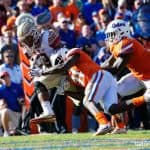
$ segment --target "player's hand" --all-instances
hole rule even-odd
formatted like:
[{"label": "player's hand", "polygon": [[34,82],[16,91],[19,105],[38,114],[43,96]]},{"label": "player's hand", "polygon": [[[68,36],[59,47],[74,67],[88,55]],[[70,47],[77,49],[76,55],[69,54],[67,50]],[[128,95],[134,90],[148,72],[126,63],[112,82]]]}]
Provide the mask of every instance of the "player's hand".
[{"label": "player's hand", "polygon": [[36,77],[34,76],[39,77],[41,76],[43,71],[41,70],[43,69],[37,68],[33,69],[31,69],[31,71],[29,73],[31,77]]}]

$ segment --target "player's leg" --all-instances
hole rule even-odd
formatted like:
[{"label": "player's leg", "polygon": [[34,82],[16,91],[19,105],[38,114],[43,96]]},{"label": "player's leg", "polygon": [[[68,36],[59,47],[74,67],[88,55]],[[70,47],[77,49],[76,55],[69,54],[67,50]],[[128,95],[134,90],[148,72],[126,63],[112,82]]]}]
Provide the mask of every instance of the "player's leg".
[{"label": "player's leg", "polygon": [[[133,76],[132,74],[128,74],[124,76],[117,84],[118,94],[122,97],[126,96],[131,95],[141,90],[141,89],[145,88],[144,84]],[[146,102],[146,97],[145,99],[143,94],[143,96],[136,97],[128,100],[121,101],[120,103],[116,104],[115,103],[110,106],[112,107],[109,107],[109,112],[113,115],[118,113],[125,112],[125,111],[141,105]]]},{"label": "player's leg", "polygon": [[[101,105],[103,105],[104,111],[107,113],[109,113],[109,108],[110,108],[112,104],[118,104],[117,88],[116,82],[115,81],[113,77],[109,72],[105,72],[105,76],[104,78],[101,86],[105,86],[106,82],[109,82],[109,85],[106,92],[105,93],[103,97],[104,98],[100,100]],[[121,131],[125,130],[125,126],[126,127],[121,114],[117,114],[117,115],[112,116],[112,120],[115,121],[115,127],[116,127],[114,131],[116,132],[114,133],[122,133],[119,131]]]},{"label": "player's leg", "polygon": [[47,89],[41,82],[37,81],[35,83],[35,90],[37,93],[38,98],[40,102],[41,106],[43,110],[42,116],[45,116],[52,115],[53,117],[54,113],[51,107],[49,99],[49,94]]},{"label": "player's leg", "polygon": [[124,76],[118,81],[117,82],[117,93],[118,93],[120,97],[124,97],[127,96],[132,95],[138,92],[142,89],[145,88],[144,84],[141,82],[143,81],[141,81],[136,78],[130,73],[128,74],[127,74]]},{"label": "player's leg", "polygon": [[[109,82],[106,82],[106,84],[103,83],[105,78],[105,73],[101,71],[100,71],[95,74],[94,74],[92,79],[88,84],[85,90],[85,96],[83,100],[83,104],[95,118],[99,125],[99,127],[94,135],[105,134],[111,130],[111,126],[109,121],[107,119],[103,111],[100,111],[95,104],[99,102],[100,99],[102,99],[105,93],[106,92],[109,85]],[[102,104],[101,106],[103,106]],[[105,86],[102,86],[103,85]]]}]

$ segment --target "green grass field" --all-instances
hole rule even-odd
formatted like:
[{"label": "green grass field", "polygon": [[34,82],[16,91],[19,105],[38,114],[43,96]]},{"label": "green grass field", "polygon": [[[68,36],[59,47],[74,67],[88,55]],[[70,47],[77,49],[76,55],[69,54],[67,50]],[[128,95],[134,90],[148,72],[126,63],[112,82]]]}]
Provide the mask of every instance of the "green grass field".
[{"label": "green grass field", "polygon": [[93,137],[91,133],[67,134],[48,134],[24,136],[15,136],[9,137],[3,138],[5,137],[0,137],[0,150],[106,150],[110,149],[115,150],[150,150],[150,131],[140,130],[142,131],[130,131],[129,130],[127,134],[109,135],[105,135],[101,136]]}]

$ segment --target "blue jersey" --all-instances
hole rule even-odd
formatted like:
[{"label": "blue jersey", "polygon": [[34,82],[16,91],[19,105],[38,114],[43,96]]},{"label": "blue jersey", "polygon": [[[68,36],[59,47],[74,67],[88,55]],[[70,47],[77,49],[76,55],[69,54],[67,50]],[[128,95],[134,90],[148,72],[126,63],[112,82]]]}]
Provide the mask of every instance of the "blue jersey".
[{"label": "blue jersey", "polygon": [[21,112],[21,107],[19,103],[18,102],[18,98],[24,97],[24,93],[21,85],[20,84],[16,84],[12,82],[10,87],[9,87],[5,85],[1,85],[0,88],[0,99],[5,99],[6,102],[8,106],[8,108],[12,110],[13,111],[17,112]]}]

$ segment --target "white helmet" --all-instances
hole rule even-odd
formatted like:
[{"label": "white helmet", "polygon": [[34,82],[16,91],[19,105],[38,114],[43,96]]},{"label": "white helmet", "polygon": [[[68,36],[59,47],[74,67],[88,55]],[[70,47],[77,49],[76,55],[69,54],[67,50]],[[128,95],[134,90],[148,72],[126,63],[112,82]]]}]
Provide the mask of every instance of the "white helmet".
[{"label": "white helmet", "polygon": [[34,51],[35,49],[35,45],[37,44],[38,40],[39,39],[41,34],[40,33],[40,32],[35,25],[29,22],[23,22],[22,24],[17,27],[17,36],[18,40],[21,44],[22,46],[31,51]]},{"label": "white helmet", "polygon": [[68,51],[68,49],[66,48],[60,48],[58,51],[50,56],[51,65],[53,66],[64,63],[66,56],[66,55]]},{"label": "white helmet", "polygon": [[25,22],[29,22],[35,25],[36,25],[36,23],[34,17],[29,13],[21,13],[17,18],[15,22],[15,25],[18,26]]},{"label": "white helmet", "polygon": [[116,19],[114,20],[109,23],[105,32],[106,36],[106,41],[107,41],[111,43],[116,43],[120,41],[121,39],[126,37],[130,37],[130,27],[128,23],[123,20],[119,19]]}]

